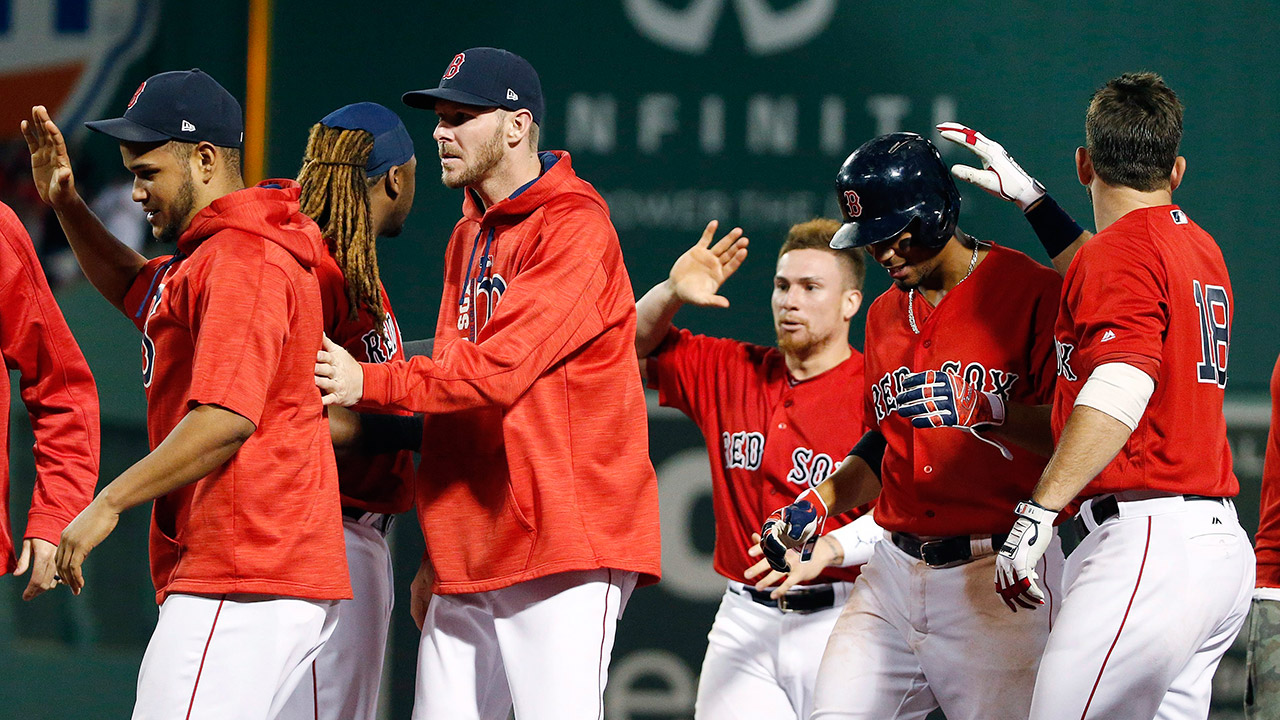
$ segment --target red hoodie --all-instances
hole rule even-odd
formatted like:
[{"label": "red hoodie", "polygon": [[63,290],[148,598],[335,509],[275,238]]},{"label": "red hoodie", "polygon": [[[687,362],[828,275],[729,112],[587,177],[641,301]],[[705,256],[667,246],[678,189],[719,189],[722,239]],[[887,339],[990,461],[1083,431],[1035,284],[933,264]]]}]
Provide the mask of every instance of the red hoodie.
[{"label": "red hoodie", "polygon": [[[53,297],[25,229],[10,208],[0,202],[0,353],[8,370],[19,370],[22,399],[30,414],[35,437],[36,482],[24,536],[58,544],[62,530],[91,501],[99,470],[99,410],[96,389],[90,370]],[[8,513],[9,481],[8,446],[8,411],[0,413],[0,439],[5,450],[0,462],[0,576],[12,571],[16,564]],[[0,398],[10,396],[9,372],[0,372]]]},{"label": "red hoodie", "polygon": [[229,461],[206,477],[155,500],[150,543],[152,575],[159,603],[172,592],[212,594],[243,593],[326,600],[350,598],[336,471],[326,415],[314,384],[314,358],[323,333],[319,291],[313,269],[328,252],[316,224],[299,212],[299,187],[290,180],[273,180],[220,198],[196,215],[178,242],[178,254],[152,259],[129,290],[123,306],[143,334],[143,381],[147,394],[149,439],[153,450],[196,405],[217,405],[253,421],[257,429]]},{"label": "red hoodie", "polygon": [[655,582],[660,574],[658,496],[655,475],[648,457],[647,416],[634,350],[636,316],[633,292],[605,202],[591,186],[574,175],[568,153],[543,153],[545,172],[527,187],[483,212],[468,192],[446,252],[444,291],[435,338],[434,358],[416,357],[409,361],[364,366],[364,402],[376,406],[427,413],[416,494],[419,517],[437,575],[437,591],[447,594],[489,591],[558,572],[606,568],[639,572],[641,584]]}]

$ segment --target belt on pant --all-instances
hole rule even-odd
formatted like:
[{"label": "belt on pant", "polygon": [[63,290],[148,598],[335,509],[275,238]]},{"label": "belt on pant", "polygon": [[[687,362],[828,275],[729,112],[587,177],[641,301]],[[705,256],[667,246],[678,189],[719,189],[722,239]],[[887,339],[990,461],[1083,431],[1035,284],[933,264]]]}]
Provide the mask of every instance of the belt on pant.
[{"label": "belt on pant", "polygon": [[371,512],[355,507],[342,507],[342,516],[353,520],[360,524],[371,527],[385,537],[391,528],[395,515]]},{"label": "belt on pant", "polygon": [[836,594],[831,585],[793,588],[776,600],[770,597],[771,589],[758,590],[748,585],[738,586],[731,584],[736,592],[749,598],[755,603],[776,608],[782,612],[804,614],[834,607]]},{"label": "belt on pant", "polygon": [[990,549],[975,555],[973,547],[975,541],[981,542],[986,547],[987,537],[964,535],[927,540],[908,533],[892,532],[890,536],[892,543],[907,554],[922,561],[931,568],[942,568],[963,564],[975,559],[996,553],[1007,539],[1007,533],[989,536]]},{"label": "belt on pant", "polygon": [[[1088,511],[1092,516],[1096,527],[1119,514],[1119,501],[1115,495],[1108,495],[1095,499],[1090,504]],[[1084,510],[1073,517],[1069,521],[1078,541],[1083,540],[1091,531],[1084,520]],[[1185,501],[1208,501],[1220,503],[1224,503],[1227,499],[1222,497],[1186,494],[1182,496]]]}]

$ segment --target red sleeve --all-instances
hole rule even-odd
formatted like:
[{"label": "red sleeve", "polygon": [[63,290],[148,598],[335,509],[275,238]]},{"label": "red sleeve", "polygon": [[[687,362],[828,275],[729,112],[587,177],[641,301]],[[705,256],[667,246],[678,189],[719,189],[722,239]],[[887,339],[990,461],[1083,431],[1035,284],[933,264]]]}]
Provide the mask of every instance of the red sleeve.
[{"label": "red sleeve", "polygon": [[605,255],[611,246],[617,251],[617,236],[604,214],[591,210],[573,210],[547,219],[537,246],[508,287],[477,342],[453,342],[435,349],[435,359],[418,356],[406,361],[363,365],[365,404],[416,412],[441,413],[486,406],[508,407],[530,387],[534,380],[555,364],[599,335],[605,329],[604,317],[612,312],[606,290],[614,279]]},{"label": "red sleeve", "polygon": [[[235,237],[216,253],[205,253],[202,267],[189,269],[187,277],[199,283],[192,299],[192,316],[189,321],[195,336],[195,348],[192,363],[192,382],[187,400],[188,409],[200,405],[216,405],[237,413],[258,425],[280,360],[295,302],[291,295],[289,281],[283,270],[265,261],[263,241],[255,242]],[[219,237],[205,242],[220,242]]]},{"label": "red sleeve", "polygon": [[1257,587],[1280,587],[1280,360],[1278,360],[1271,379],[1271,393],[1272,409],[1261,488],[1260,520],[1256,538],[1257,574]]},{"label": "red sleeve", "polygon": [[99,472],[100,439],[98,398],[92,374],[54,299],[37,259],[29,237],[12,213],[0,217],[0,296],[3,300],[3,310],[0,314],[0,351],[9,370],[19,371],[21,396],[29,414],[35,437],[34,453],[37,475],[25,536],[57,543],[64,527],[91,501]]},{"label": "red sleeve", "polygon": [[141,331],[147,320],[148,314],[142,310],[142,304],[151,300],[154,296],[157,274],[172,260],[174,256],[161,256],[148,261],[144,267],[139,273],[126,293],[123,303],[124,312],[129,319]]},{"label": "red sleeve", "polygon": [[1124,255],[1116,252],[1116,242],[1088,243],[1079,251],[1086,254],[1073,265],[1066,290],[1078,341],[1076,352],[1089,372],[1103,364],[1121,362],[1133,365],[1158,381],[1163,351],[1163,341],[1169,318],[1166,278],[1157,255],[1149,251],[1149,244],[1143,239],[1124,235],[1125,242],[1132,241]]},{"label": "red sleeve", "polygon": [[714,391],[709,385],[719,371],[726,368],[728,361],[725,350],[735,349],[741,345],[736,341],[706,337],[672,326],[657,349],[647,359],[648,387],[658,390],[661,405],[677,409],[690,416],[701,413],[701,406],[708,400],[714,401]]},{"label": "red sleeve", "polygon": [[1033,337],[1028,366],[1032,372],[1031,384],[1037,401],[1044,404],[1052,404],[1057,378],[1057,364],[1054,334],[1060,303],[1062,279],[1056,272],[1052,272],[1052,277],[1046,277],[1041,286],[1041,291],[1037,297],[1033,317],[1034,326]]}]

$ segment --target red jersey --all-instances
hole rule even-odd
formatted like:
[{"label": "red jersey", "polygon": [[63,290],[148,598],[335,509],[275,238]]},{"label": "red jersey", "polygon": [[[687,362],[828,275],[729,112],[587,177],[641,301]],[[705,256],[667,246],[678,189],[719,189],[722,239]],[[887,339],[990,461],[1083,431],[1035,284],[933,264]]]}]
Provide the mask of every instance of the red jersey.
[{"label": "red jersey", "polygon": [[[100,445],[98,396],[91,372],[50,290],[27,232],[11,209],[0,202],[0,352],[7,370],[19,371],[21,396],[30,415],[35,437],[36,480],[24,536],[58,544],[64,527],[91,501],[98,477]],[[0,438],[5,452],[0,467],[0,575],[9,573],[17,566],[8,511],[9,488],[9,411],[0,413]],[[10,398],[9,372],[0,372],[0,397]]]},{"label": "red jersey", "polygon": [[1014,459],[1005,461],[998,448],[956,428],[916,429],[894,409],[902,377],[932,369],[952,372],[1009,402],[1040,406],[1052,401],[1054,385],[1053,331],[1061,282],[1057,273],[1015,250],[993,245],[981,263],[933,308],[917,291],[913,308],[919,335],[911,330],[908,312],[908,293],[891,287],[867,310],[865,368],[868,384],[865,414],[887,441],[881,474],[882,488],[875,510],[877,524],[889,530],[931,536],[1006,533],[1017,503],[1029,497],[1048,459],[1004,442]]},{"label": "red jersey", "polygon": [[[350,319],[345,277],[333,257],[327,252],[314,271],[319,284],[325,332],[331,340],[345,348],[357,360],[364,363],[377,363],[405,359],[402,339],[384,287],[380,289],[386,320],[381,328],[376,327],[376,319],[365,307],[359,307],[355,321]],[[413,505],[413,479],[414,469],[412,451],[371,455],[355,452],[336,460],[343,505],[371,512],[394,514],[408,511]]]},{"label": "red jersey", "polygon": [[[772,511],[792,502],[802,491],[816,486],[835,470],[864,433],[860,401],[864,392],[863,356],[855,350],[841,365],[799,383],[791,378],[780,351],[733,340],[691,335],[690,331],[671,328],[661,346],[646,360],[649,386],[659,391],[661,405],[680,409],[699,426],[710,454],[716,534],[714,568],[726,578],[743,582],[745,571],[757,562],[748,555],[752,537]],[[859,573],[857,568],[830,568],[812,582],[853,581]],[[827,519],[827,534],[863,513],[857,510]]]},{"label": "red jersey", "polygon": [[574,174],[567,152],[542,153],[543,175],[511,196],[483,210],[467,190],[461,218],[446,249],[444,288],[432,358],[415,357],[407,361],[364,366],[364,401],[372,406],[427,413],[415,496],[420,518],[441,593],[479,593],[559,572],[607,568],[639,572],[641,585],[655,582],[660,574],[659,519],[656,477],[648,456],[647,414],[635,356],[636,309],[631,285],[605,202],[593,188]]},{"label": "red jersey", "polygon": [[275,180],[221,197],[197,214],[178,241],[178,254],[150,260],[125,296],[125,311],[143,333],[143,381],[147,394],[149,440],[153,450],[196,405],[216,405],[250,419],[257,429],[229,461],[205,477],[155,500],[150,542],[152,575],[159,603],[172,592],[212,594],[245,593],[326,600],[350,597],[337,479],[326,413],[314,384],[314,363],[323,328],[318,285],[312,270],[328,252],[314,222],[299,212],[299,187],[291,181]]},{"label": "red jersey", "polygon": [[1260,521],[1256,536],[1257,576],[1257,587],[1280,588],[1280,359],[1273,371],[1270,387],[1272,410],[1262,478]]},{"label": "red jersey", "polygon": [[1129,363],[1155,380],[1155,390],[1138,425],[1115,459],[1080,493],[1079,497],[1136,489],[1231,497],[1239,493],[1227,440],[1223,406],[1233,295],[1225,263],[1216,242],[1176,206],[1167,205],[1133,210],[1091,239],[1075,256],[1066,276],[1056,331],[1059,383],[1052,416],[1055,438],[1061,433],[1079,392],[1096,367],[1108,363]]}]

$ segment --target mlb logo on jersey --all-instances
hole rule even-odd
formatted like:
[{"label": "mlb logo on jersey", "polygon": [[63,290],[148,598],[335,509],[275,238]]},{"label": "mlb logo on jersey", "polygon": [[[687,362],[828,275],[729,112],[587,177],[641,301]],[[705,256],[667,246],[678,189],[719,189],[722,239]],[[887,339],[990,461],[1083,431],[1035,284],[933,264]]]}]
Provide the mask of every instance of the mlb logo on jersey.
[{"label": "mlb logo on jersey", "polygon": [[1175,224],[1182,225],[1186,225],[1188,222],[1188,218],[1184,212],[1179,209],[1172,209],[1170,214]]},{"label": "mlb logo on jersey", "polygon": [[[117,89],[122,72],[152,43],[159,14],[159,0],[60,0],[24,1],[0,0],[0,96],[6,100],[0,108],[0,138],[18,136],[20,120],[28,118],[32,105],[45,105],[59,124],[67,131],[80,132],[84,120],[100,113]],[[145,89],[145,84],[137,89],[130,103]]]}]

